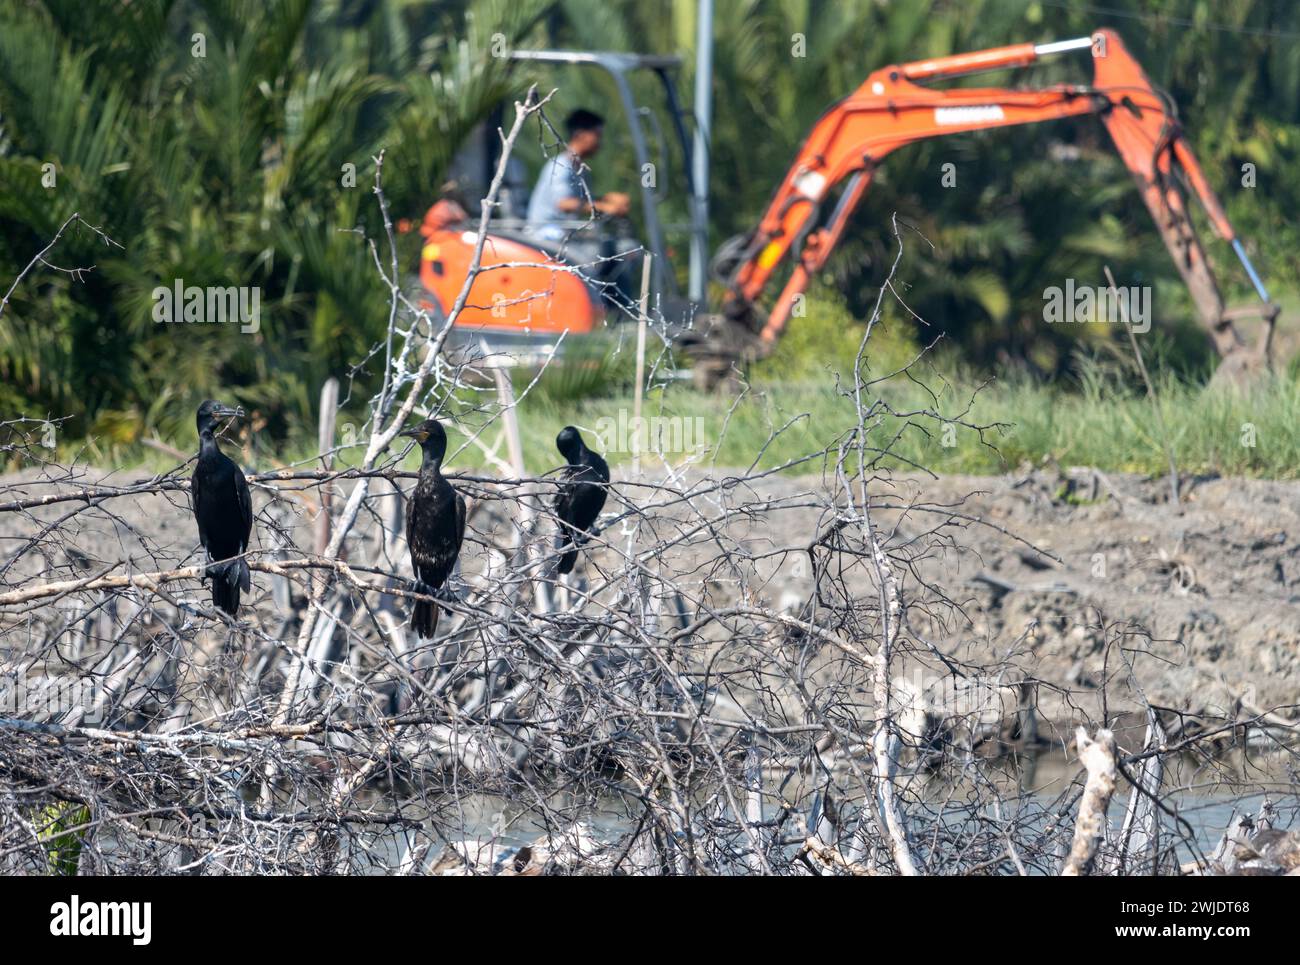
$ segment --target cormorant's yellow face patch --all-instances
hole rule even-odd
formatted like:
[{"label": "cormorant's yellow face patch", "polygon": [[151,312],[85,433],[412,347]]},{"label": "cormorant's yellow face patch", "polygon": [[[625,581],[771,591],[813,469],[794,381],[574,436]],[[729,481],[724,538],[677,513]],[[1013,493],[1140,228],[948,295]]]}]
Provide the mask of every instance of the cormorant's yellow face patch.
[{"label": "cormorant's yellow face patch", "polygon": [[413,436],[422,444],[428,439],[429,435],[428,431],[420,431]]}]

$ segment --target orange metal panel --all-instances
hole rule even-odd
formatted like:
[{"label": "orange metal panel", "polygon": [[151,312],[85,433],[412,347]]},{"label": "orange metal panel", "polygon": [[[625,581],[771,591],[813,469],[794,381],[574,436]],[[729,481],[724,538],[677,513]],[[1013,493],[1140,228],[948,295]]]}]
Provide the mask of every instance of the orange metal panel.
[{"label": "orange metal panel", "polygon": [[[582,279],[572,269],[539,250],[515,240],[489,235],[485,241],[479,270],[454,327],[523,334],[554,335],[567,331],[575,335],[589,332],[603,319],[603,308]],[[427,219],[421,232],[426,239],[420,262],[420,281],[446,314],[451,311],[469,273],[477,234],[456,226],[436,226]]]}]

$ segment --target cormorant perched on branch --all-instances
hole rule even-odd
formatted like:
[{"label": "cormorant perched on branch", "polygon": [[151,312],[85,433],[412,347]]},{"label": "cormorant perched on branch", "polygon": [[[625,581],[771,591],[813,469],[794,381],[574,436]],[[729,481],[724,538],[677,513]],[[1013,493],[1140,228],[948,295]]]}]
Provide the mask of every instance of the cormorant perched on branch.
[{"label": "cormorant perched on branch", "polygon": [[251,588],[249,567],[242,555],[247,550],[253,519],[250,494],[245,477],[238,465],[220,450],[215,435],[219,420],[243,416],[243,411],[208,399],[202,403],[197,412],[197,425],[200,441],[199,455],[191,480],[192,504],[201,542],[210,560],[205,572],[212,581],[212,603],[232,616],[237,615],[241,591],[248,592]]},{"label": "cormorant perched on branch", "polygon": [[605,504],[610,474],[605,459],[587,447],[579,431],[574,426],[566,426],[557,436],[556,447],[568,462],[554,504],[554,511],[560,522],[561,533],[557,541],[557,551],[568,547],[556,568],[559,574],[569,574],[573,569],[580,549],[594,534],[590,531]]},{"label": "cormorant perched on branch", "polygon": [[[447,443],[445,431],[437,420],[429,419],[400,434],[417,440],[422,450],[422,462],[417,484],[407,503],[407,539],[418,592],[430,595],[441,589],[454,567],[462,545],[466,521],[466,506],[464,498],[442,475],[441,466]],[[420,638],[432,638],[436,630],[439,606],[422,601],[415,604],[411,627]]]}]

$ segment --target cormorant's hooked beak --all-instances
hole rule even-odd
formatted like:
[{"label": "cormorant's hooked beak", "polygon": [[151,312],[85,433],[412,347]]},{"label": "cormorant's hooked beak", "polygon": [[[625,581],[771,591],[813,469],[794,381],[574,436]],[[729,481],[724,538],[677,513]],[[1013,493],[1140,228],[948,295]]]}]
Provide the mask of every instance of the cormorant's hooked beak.
[{"label": "cormorant's hooked beak", "polygon": [[419,427],[409,428],[398,433],[399,436],[412,438],[422,445],[427,440],[429,433]]},{"label": "cormorant's hooked beak", "polygon": [[220,403],[212,412],[213,416],[217,418],[242,418],[245,414],[243,407],[230,407]]}]

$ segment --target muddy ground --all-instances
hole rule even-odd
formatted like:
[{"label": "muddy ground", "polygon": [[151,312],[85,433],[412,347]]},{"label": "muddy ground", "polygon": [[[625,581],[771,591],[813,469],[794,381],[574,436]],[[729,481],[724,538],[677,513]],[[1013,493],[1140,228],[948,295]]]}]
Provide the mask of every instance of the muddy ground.
[{"label": "muddy ground", "polygon": [[[1300,700],[1300,484],[1224,478],[1183,479],[1178,506],[1173,503],[1168,480],[1052,468],[996,477],[906,477],[876,488],[910,504],[949,504],[969,518],[944,537],[947,545],[923,554],[908,578],[915,599],[922,581],[941,587],[957,605],[930,640],[945,653],[987,666],[1006,660],[1019,673],[1067,689],[1039,695],[1047,715],[1056,720],[1071,718],[1070,705],[1098,711],[1104,682],[1111,709],[1137,707],[1123,660],[1127,654],[1150,703],[1175,710],[1238,718],[1276,709],[1291,719]],[[809,520],[797,510],[770,514],[768,534],[774,543],[808,541]],[[932,526],[936,513],[913,513],[899,524],[892,545],[904,547]],[[774,583],[774,596],[806,595],[812,588],[787,570]],[[782,481],[774,487],[817,486],[818,480]],[[883,513],[889,527],[897,523],[900,513]]]}]

